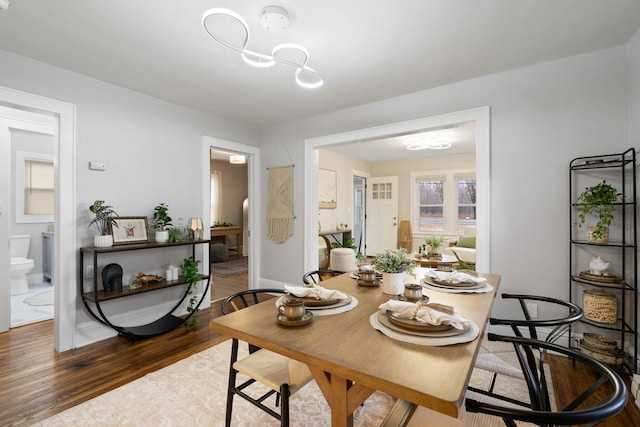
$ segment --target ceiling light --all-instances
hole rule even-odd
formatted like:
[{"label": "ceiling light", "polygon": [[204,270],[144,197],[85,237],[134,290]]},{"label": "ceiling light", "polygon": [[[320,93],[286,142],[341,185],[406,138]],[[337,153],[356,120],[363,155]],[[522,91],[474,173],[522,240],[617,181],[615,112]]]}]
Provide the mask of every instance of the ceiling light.
[{"label": "ceiling light", "polygon": [[407,146],[407,150],[413,151],[414,150],[421,150],[428,149],[439,150],[451,148],[452,144],[445,141],[430,141],[428,142],[421,142],[412,144]]},{"label": "ceiling light", "polygon": [[230,155],[229,160],[231,164],[244,164],[246,163],[246,159],[244,155]]},{"label": "ceiling light", "polygon": [[[275,46],[270,55],[252,51],[247,48],[249,41],[249,28],[247,22],[237,13],[227,9],[219,8],[213,8],[206,11],[202,17],[202,24],[204,29],[212,38],[223,46],[240,54],[245,63],[254,67],[265,68],[278,64],[295,68],[295,80],[298,85],[305,88],[317,88],[323,85],[323,80],[319,73],[307,65],[309,55],[306,49],[298,44],[286,43]],[[277,6],[269,6],[263,9],[261,16],[261,26],[270,31],[283,31],[289,27],[290,21],[286,10]]]}]

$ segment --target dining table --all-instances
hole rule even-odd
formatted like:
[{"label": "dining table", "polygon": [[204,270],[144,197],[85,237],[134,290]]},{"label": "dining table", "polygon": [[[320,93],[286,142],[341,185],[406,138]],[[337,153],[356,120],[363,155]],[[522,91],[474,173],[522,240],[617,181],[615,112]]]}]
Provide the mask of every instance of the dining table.
[{"label": "dining table", "polygon": [[325,289],[338,290],[352,298],[353,308],[328,315],[314,315],[311,321],[301,326],[284,326],[277,320],[278,310],[272,299],[212,320],[209,326],[213,330],[286,356],[307,364],[331,411],[331,426],[353,426],[353,413],[376,389],[392,396],[457,418],[459,413],[500,281],[500,276],[493,274],[477,274],[489,284],[488,291],[480,293],[464,293],[442,292],[429,288],[423,288],[423,294],[429,297],[430,302],[451,306],[459,314],[477,325],[480,333],[472,341],[447,345],[424,345],[393,338],[382,333],[372,326],[371,318],[386,301],[403,297],[385,294],[376,286],[361,286],[353,271],[323,281],[319,284]]}]

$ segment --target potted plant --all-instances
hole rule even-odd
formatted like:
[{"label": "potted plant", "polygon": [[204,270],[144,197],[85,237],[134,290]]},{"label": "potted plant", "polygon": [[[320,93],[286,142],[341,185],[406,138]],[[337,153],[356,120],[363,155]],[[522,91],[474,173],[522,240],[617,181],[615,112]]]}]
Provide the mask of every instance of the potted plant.
[{"label": "potted plant", "polygon": [[89,224],[89,227],[95,223],[100,235],[94,237],[94,246],[99,247],[109,247],[113,245],[113,237],[110,231],[111,227],[118,227],[117,223],[115,219],[118,215],[111,206],[105,204],[105,201],[101,200],[97,200],[88,208],[94,215],[94,217]]},{"label": "potted plant", "polygon": [[590,242],[599,243],[607,243],[609,228],[612,221],[615,208],[614,203],[618,200],[620,193],[612,186],[604,180],[595,186],[588,187],[580,194],[577,201],[578,211],[578,226],[582,226],[585,222],[588,215],[596,216],[598,220],[595,226],[587,228],[587,237]]},{"label": "potted plant", "polygon": [[431,236],[425,239],[425,244],[429,247],[428,252],[430,255],[439,253],[438,250],[442,245],[443,244],[443,240],[441,237],[437,237],[434,235]]},{"label": "potted plant", "polygon": [[405,273],[412,274],[416,265],[407,255],[407,251],[403,248],[399,249],[393,250],[388,249],[381,253],[377,253],[372,263],[375,270],[382,272],[382,289],[385,294],[398,295],[404,293],[404,285]]},{"label": "potted plant", "polygon": [[156,230],[155,237],[156,242],[167,242],[169,237],[168,228],[171,224],[172,218],[168,214],[168,207],[165,203],[161,203],[155,207],[153,211],[153,228]]},{"label": "potted plant", "polygon": [[199,321],[197,313],[199,309],[197,304],[198,300],[198,295],[194,291],[197,285],[202,279],[198,273],[198,265],[199,261],[196,261],[192,258],[185,258],[181,266],[181,271],[185,281],[189,285],[186,291],[188,295],[190,295],[188,302],[187,311],[190,314],[185,322],[185,326],[195,326]]}]

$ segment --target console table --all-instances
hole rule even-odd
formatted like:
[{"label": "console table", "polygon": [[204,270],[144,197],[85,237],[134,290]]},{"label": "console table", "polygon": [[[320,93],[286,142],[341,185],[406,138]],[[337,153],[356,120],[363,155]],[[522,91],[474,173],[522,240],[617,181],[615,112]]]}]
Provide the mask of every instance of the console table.
[{"label": "console table", "polygon": [[[346,240],[352,238],[352,230],[350,229],[344,229],[342,230],[338,230],[322,231],[317,234],[320,236],[330,236],[334,241],[343,245]],[[342,240],[341,242],[334,236],[337,234],[342,234]]]},{"label": "console table", "polygon": [[227,236],[236,235],[236,256],[239,257],[242,255],[241,248],[242,231],[242,227],[238,226],[219,226],[217,227],[211,227],[210,234],[211,238],[216,237],[223,237],[224,244],[227,244]]}]

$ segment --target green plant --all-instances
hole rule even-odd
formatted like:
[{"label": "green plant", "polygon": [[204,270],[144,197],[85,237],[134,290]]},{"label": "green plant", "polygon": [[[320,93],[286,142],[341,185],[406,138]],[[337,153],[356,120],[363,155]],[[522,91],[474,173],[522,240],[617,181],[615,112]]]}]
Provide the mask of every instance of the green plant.
[{"label": "green plant", "polygon": [[388,249],[381,253],[377,253],[372,263],[374,269],[382,272],[391,273],[397,273],[406,272],[412,275],[416,264],[411,259],[407,257],[407,251],[403,248],[395,250]]},{"label": "green plant", "polygon": [[357,251],[357,247],[353,238],[345,238],[341,244],[339,241],[333,242],[331,244],[332,248],[349,248],[355,250],[353,251]]},{"label": "green plant", "polygon": [[153,211],[153,229],[160,231],[166,231],[167,227],[173,225],[171,224],[172,218],[168,214],[168,207],[165,203],[161,203],[155,207]]},{"label": "green plant", "polygon": [[593,238],[597,240],[604,238],[604,234],[608,232],[609,228],[614,216],[613,215],[615,209],[614,204],[617,201],[620,194],[615,188],[604,180],[594,186],[586,188],[579,196],[577,201],[578,209],[578,225],[581,226],[585,223],[587,215],[593,215],[599,217],[592,234]]},{"label": "green plant", "polygon": [[190,315],[188,319],[185,323],[186,326],[195,326],[199,321],[198,314],[199,308],[197,307],[198,295],[193,292],[196,287],[198,282],[202,280],[198,272],[198,265],[199,261],[196,261],[192,258],[185,258],[181,266],[181,271],[185,281],[190,284],[186,291],[188,295],[190,295],[187,308],[187,311]]},{"label": "green plant", "polygon": [[230,227],[234,226],[234,224],[226,221],[225,222],[215,221],[212,223],[212,227]]},{"label": "green plant", "polygon": [[105,204],[104,200],[97,200],[88,208],[95,216],[89,224],[89,227],[94,224],[95,224],[101,236],[110,234],[110,225],[117,228],[118,226],[115,219],[118,215],[111,206]]},{"label": "green plant", "polygon": [[171,242],[177,242],[181,240],[181,231],[176,228],[172,228],[168,230],[168,241]]},{"label": "green plant", "polygon": [[458,265],[455,270],[466,270],[475,271],[475,265],[468,264],[461,260],[457,254],[454,250],[451,250],[452,254],[453,253],[457,260]]},{"label": "green plant", "polygon": [[425,244],[431,247],[432,251],[433,252],[437,252],[438,248],[443,245],[443,240],[441,237],[437,237],[433,235],[425,239]]}]

